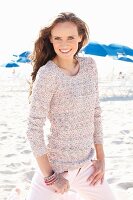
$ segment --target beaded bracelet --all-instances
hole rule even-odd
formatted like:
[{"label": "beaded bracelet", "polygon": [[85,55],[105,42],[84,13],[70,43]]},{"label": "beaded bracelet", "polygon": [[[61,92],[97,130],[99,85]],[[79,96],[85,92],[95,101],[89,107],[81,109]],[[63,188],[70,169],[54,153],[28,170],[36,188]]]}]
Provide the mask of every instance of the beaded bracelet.
[{"label": "beaded bracelet", "polygon": [[54,172],[51,176],[47,177],[44,178],[44,181],[46,185],[51,185],[55,183],[55,182],[58,178],[58,174]]}]

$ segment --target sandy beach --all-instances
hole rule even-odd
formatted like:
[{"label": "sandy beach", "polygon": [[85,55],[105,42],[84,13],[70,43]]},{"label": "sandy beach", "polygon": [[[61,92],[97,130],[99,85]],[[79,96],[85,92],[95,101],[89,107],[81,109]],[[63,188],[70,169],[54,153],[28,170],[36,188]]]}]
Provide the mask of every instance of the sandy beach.
[{"label": "sandy beach", "polygon": [[[27,190],[30,184],[30,181],[35,169],[35,161],[32,155],[29,144],[26,138],[25,131],[26,133],[26,123],[29,106],[28,101],[28,85],[25,78],[21,78],[14,75],[11,75],[4,78],[1,73],[0,80],[0,131],[1,129],[0,139],[0,200],[6,200],[10,193],[13,188],[18,185],[22,188],[25,196]],[[133,200],[133,169],[132,165],[133,161],[133,116],[132,112],[133,108],[133,95],[123,97],[121,96],[113,95],[109,97],[103,98],[102,85],[100,89],[101,106],[103,111],[102,114],[103,122],[104,144],[105,151],[106,157],[106,177],[115,194],[119,200]],[[108,88],[104,87],[104,91]],[[104,94],[107,94],[106,90]],[[119,88],[116,90],[119,91]]]}]

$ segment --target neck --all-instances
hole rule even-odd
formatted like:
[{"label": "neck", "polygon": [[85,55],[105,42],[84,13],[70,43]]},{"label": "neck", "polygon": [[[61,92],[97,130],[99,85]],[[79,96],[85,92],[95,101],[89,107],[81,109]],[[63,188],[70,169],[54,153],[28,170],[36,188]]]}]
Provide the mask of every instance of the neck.
[{"label": "neck", "polygon": [[65,60],[58,57],[55,57],[53,60],[59,67],[67,70],[71,70],[75,68],[77,64],[77,60],[75,58],[71,59],[65,59]]}]

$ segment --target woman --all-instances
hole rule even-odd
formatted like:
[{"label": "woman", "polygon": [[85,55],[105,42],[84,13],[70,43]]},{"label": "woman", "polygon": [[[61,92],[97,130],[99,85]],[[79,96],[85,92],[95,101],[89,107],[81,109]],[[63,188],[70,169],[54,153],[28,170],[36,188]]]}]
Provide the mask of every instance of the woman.
[{"label": "woman", "polygon": [[[73,13],[60,13],[53,21],[50,25],[41,30],[39,37],[36,42],[32,56],[33,67],[32,78],[33,84],[28,122],[27,136],[38,165],[38,169],[33,178],[30,190],[26,200],[53,200],[65,198],[69,199],[68,190],[74,190],[85,200],[113,200],[114,198],[112,193],[107,183],[104,179],[105,167],[105,162],[103,146],[103,141],[101,121],[101,111],[99,103],[98,90],[98,78],[96,65],[94,60],[90,57],[82,57],[78,56],[80,49],[88,43],[89,33],[87,25]],[[43,131],[43,127],[47,118],[49,119],[51,125],[50,129],[50,133],[46,138],[46,134]],[[96,159],[94,159],[94,154],[96,155]]]}]

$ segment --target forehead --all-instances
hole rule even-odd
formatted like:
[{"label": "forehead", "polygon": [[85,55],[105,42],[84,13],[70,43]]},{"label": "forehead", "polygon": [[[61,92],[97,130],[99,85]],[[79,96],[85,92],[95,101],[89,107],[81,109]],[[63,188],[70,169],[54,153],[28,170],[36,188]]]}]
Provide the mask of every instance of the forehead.
[{"label": "forehead", "polygon": [[63,34],[68,35],[78,35],[78,31],[77,27],[74,23],[70,22],[62,22],[64,23],[59,23],[55,25],[51,31],[51,35],[54,36],[56,36],[65,35]]}]

